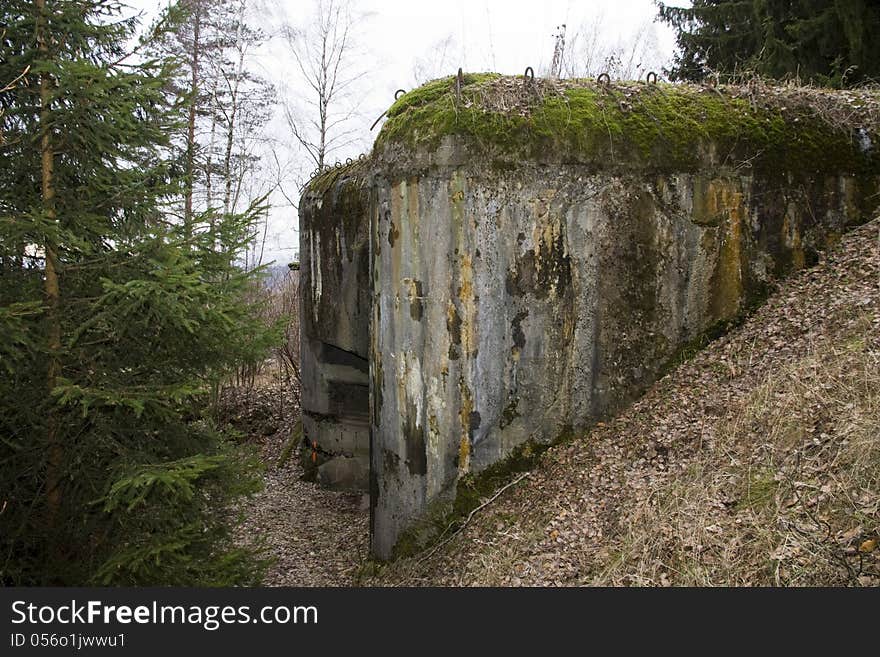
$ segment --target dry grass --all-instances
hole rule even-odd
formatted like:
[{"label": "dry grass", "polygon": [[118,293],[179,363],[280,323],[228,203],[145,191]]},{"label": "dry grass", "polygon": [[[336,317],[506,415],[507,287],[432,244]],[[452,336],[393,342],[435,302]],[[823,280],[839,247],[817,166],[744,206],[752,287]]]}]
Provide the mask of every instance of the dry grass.
[{"label": "dry grass", "polygon": [[860,315],[840,334],[815,342],[808,354],[780,370],[772,371],[733,411],[733,418],[722,422],[711,446],[705,446],[684,472],[655,489],[629,512],[616,558],[611,558],[592,583],[609,585],[632,584],[731,585],[880,585],[880,561],[871,541],[880,536],[880,336],[869,315]]},{"label": "dry grass", "polygon": [[716,94],[729,98],[747,100],[753,110],[761,108],[777,111],[795,123],[803,116],[815,116],[849,136],[857,129],[869,130],[876,134],[876,126],[880,125],[880,87],[875,86],[843,90],[800,84],[794,81],[782,82],[765,79],[753,74],[742,74],[723,84],[670,85],[665,83],[657,85],[633,81],[612,81],[602,85],[591,79],[557,79],[539,78],[532,80],[503,76],[493,80],[479,88],[472,99],[463,99],[465,108],[475,104],[488,111],[513,115],[527,116],[548,97],[566,98],[566,91],[585,87],[620,94],[628,100],[621,105],[621,109],[628,109],[639,104],[642,98],[674,89],[679,93]]}]

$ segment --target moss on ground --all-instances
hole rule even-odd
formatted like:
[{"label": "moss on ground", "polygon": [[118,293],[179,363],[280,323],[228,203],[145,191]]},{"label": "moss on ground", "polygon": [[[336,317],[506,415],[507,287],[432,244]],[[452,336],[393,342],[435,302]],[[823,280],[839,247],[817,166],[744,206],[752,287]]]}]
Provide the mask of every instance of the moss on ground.
[{"label": "moss on ground", "polygon": [[770,468],[761,468],[756,471],[748,473],[748,478],[738,496],[736,506],[737,510],[750,509],[760,512],[765,511],[773,502],[779,486],[775,478],[775,472]]},{"label": "moss on ground", "polygon": [[454,499],[450,501],[437,501],[430,507],[419,521],[399,537],[392,556],[392,560],[415,556],[426,551],[461,528],[470,514],[501,488],[515,479],[517,475],[533,469],[537,466],[545,452],[552,446],[572,440],[575,434],[569,426],[559,434],[553,442],[545,444],[529,441],[517,447],[506,457],[476,474],[465,475],[457,482]]},{"label": "moss on ground", "polygon": [[454,76],[435,80],[402,96],[391,106],[376,145],[377,152],[394,143],[410,148],[436,148],[444,136],[457,135],[471,138],[491,154],[491,161],[503,168],[520,159],[591,164],[599,169],[619,166],[681,171],[695,170],[713,159],[733,167],[763,168],[766,172],[878,171],[877,149],[862,151],[845,126],[829,120],[803,103],[788,108],[776,95],[773,103],[756,103],[754,97],[735,87],[724,91],[695,85],[630,83],[602,86],[585,80],[557,82],[540,80],[532,84],[523,79],[485,73],[465,75],[459,94]]}]

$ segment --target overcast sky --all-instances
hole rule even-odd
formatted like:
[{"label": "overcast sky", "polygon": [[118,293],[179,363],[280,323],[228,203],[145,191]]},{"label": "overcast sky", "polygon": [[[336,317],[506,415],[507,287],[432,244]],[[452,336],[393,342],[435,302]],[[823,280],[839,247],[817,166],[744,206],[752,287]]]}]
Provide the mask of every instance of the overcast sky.
[{"label": "overcast sky", "polygon": [[[556,28],[565,23],[569,41],[576,32],[586,33],[597,26],[607,46],[629,42],[636,31],[647,28],[656,44],[657,60],[645,64],[654,69],[671,58],[674,42],[669,28],[653,22],[657,12],[653,0],[353,0],[355,11],[362,15],[355,26],[360,49],[355,64],[368,71],[358,96],[359,116],[354,125],[359,135],[358,143],[332,156],[341,160],[368,151],[379,128],[370,133],[369,126],[391,104],[396,88],[412,89],[418,69],[436,71],[436,76],[453,74],[460,66],[466,71],[495,71],[508,74],[520,74],[530,65],[540,74],[551,62]],[[298,251],[297,219],[295,209],[286,205],[281,195],[274,195],[266,248],[267,259],[288,262]],[[292,57],[285,50],[282,38],[273,40],[252,62],[277,86],[294,95],[302,89]],[[257,19],[267,32],[277,31],[286,21],[295,26],[305,26],[314,10],[314,0],[252,0],[259,9]],[[128,0],[129,4],[151,16],[168,1]],[[277,138],[285,142],[288,137],[280,112],[270,129]],[[301,160],[300,173],[312,169],[292,148],[287,157]],[[299,196],[293,180],[287,185],[289,195]]]}]

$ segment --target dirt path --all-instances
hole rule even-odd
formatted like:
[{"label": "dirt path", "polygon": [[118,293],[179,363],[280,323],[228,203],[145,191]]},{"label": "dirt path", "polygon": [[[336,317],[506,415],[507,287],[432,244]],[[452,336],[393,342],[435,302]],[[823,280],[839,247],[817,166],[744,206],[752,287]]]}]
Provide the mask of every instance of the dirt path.
[{"label": "dirt path", "polygon": [[264,475],[265,489],[245,502],[241,509],[244,520],[238,531],[239,540],[245,541],[253,537],[261,537],[273,562],[263,582],[264,586],[352,586],[354,575],[368,551],[369,511],[363,495],[328,491],[301,479],[303,472],[296,453],[280,468],[278,462],[291,428],[295,422],[290,404],[283,420],[277,415],[277,387],[270,381],[246,405],[248,417],[241,418],[252,441],[259,445],[266,468]]}]

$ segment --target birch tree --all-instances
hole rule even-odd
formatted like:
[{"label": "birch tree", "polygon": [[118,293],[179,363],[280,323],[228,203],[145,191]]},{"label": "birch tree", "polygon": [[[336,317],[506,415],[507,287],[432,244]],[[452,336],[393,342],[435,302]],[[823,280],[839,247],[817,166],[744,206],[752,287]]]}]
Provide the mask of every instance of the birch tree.
[{"label": "birch tree", "polygon": [[315,168],[321,169],[330,163],[331,157],[357,141],[357,128],[353,121],[357,116],[356,85],[367,73],[358,67],[356,37],[357,23],[364,18],[354,14],[350,3],[345,0],[316,0],[313,6],[313,13],[308,23],[301,27],[285,25],[283,35],[288,50],[300,74],[303,91],[288,96],[284,106],[284,115],[295,141]]}]

